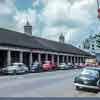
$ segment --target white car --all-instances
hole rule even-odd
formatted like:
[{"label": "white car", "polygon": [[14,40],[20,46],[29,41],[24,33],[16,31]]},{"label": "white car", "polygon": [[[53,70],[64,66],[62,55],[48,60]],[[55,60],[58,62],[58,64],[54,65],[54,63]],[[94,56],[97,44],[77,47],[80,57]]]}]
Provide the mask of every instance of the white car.
[{"label": "white car", "polygon": [[58,69],[65,70],[70,69],[70,66],[65,63],[60,63],[58,67]]},{"label": "white car", "polygon": [[28,72],[28,68],[25,64],[21,63],[12,63],[11,66],[8,66],[2,69],[2,73],[7,74],[19,74]]}]

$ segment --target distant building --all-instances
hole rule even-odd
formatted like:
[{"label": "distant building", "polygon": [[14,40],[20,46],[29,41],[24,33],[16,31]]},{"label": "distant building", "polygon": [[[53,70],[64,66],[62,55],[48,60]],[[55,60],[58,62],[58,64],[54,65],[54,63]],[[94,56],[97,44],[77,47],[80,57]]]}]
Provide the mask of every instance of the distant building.
[{"label": "distant building", "polygon": [[0,29],[0,67],[4,67],[8,65],[11,65],[11,63],[16,62],[22,62],[28,66],[30,66],[34,61],[38,61],[40,63],[44,63],[45,60],[49,60],[53,63],[56,63],[57,65],[62,62],[69,63],[85,63],[85,59],[88,58],[93,57],[91,54],[84,51],[72,45],[64,43],[65,39],[63,34],[61,34],[59,38],[59,42],[49,40],[33,36],[32,35],[32,27],[28,21],[24,27],[24,34],[20,34],[19,32],[9,30],[1,28]]},{"label": "distant building", "polygon": [[27,21],[25,26],[24,27],[24,33],[28,35],[32,36],[32,25],[28,22],[30,21]]},{"label": "distant building", "polygon": [[91,54],[96,56],[96,59],[99,64],[100,62],[100,48],[97,47],[96,42],[96,35],[92,36],[91,34],[89,37],[83,40],[81,45],[81,49],[86,51],[87,52],[91,53]]},{"label": "distant building", "polygon": [[65,38],[63,34],[61,33],[59,37],[59,41],[60,43],[64,43],[65,42]]},{"label": "distant building", "polygon": [[97,54],[96,53],[96,37],[91,35],[90,36],[82,41],[81,48],[82,49],[92,54],[93,55]]}]

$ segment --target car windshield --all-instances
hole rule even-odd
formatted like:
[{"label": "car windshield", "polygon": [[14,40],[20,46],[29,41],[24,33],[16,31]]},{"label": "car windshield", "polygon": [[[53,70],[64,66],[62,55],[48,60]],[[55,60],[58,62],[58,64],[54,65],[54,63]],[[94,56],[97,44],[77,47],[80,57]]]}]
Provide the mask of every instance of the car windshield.
[{"label": "car windshield", "polygon": [[99,73],[98,71],[91,69],[84,69],[81,73],[81,75],[86,75],[91,76],[98,77]]},{"label": "car windshield", "polygon": [[23,64],[17,63],[12,63],[11,66],[18,66]]}]

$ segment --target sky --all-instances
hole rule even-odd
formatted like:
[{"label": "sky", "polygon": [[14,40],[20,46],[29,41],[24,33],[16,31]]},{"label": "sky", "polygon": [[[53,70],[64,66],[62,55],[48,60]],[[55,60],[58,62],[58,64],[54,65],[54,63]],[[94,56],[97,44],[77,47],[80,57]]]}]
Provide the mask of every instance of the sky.
[{"label": "sky", "polygon": [[64,34],[66,43],[70,43],[74,45],[79,45],[81,42],[83,40],[91,34],[94,34],[100,32],[100,19],[97,18],[97,4],[96,0],[0,0],[0,27],[5,28],[12,30],[14,30],[20,32],[24,32],[23,27],[25,24],[27,20],[28,20],[33,27],[33,35],[45,38],[52,40],[58,41],[59,36],[62,32]]}]

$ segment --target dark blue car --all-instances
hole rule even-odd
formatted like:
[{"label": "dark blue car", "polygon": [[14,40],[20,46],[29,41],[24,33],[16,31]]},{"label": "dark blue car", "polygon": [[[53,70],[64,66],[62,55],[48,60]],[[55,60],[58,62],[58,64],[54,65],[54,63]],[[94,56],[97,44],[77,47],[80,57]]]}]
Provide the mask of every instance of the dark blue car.
[{"label": "dark blue car", "polygon": [[42,71],[42,67],[40,63],[38,62],[34,62],[31,66],[30,72],[41,72]]},{"label": "dark blue car", "polygon": [[100,90],[100,68],[92,67],[87,67],[89,68],[84,68],[81,73],[77,76],[76,76],[74,80],[74,84],[77,90],[78,89],[79,90],[81,88],[86,88],[91,89]]}]

